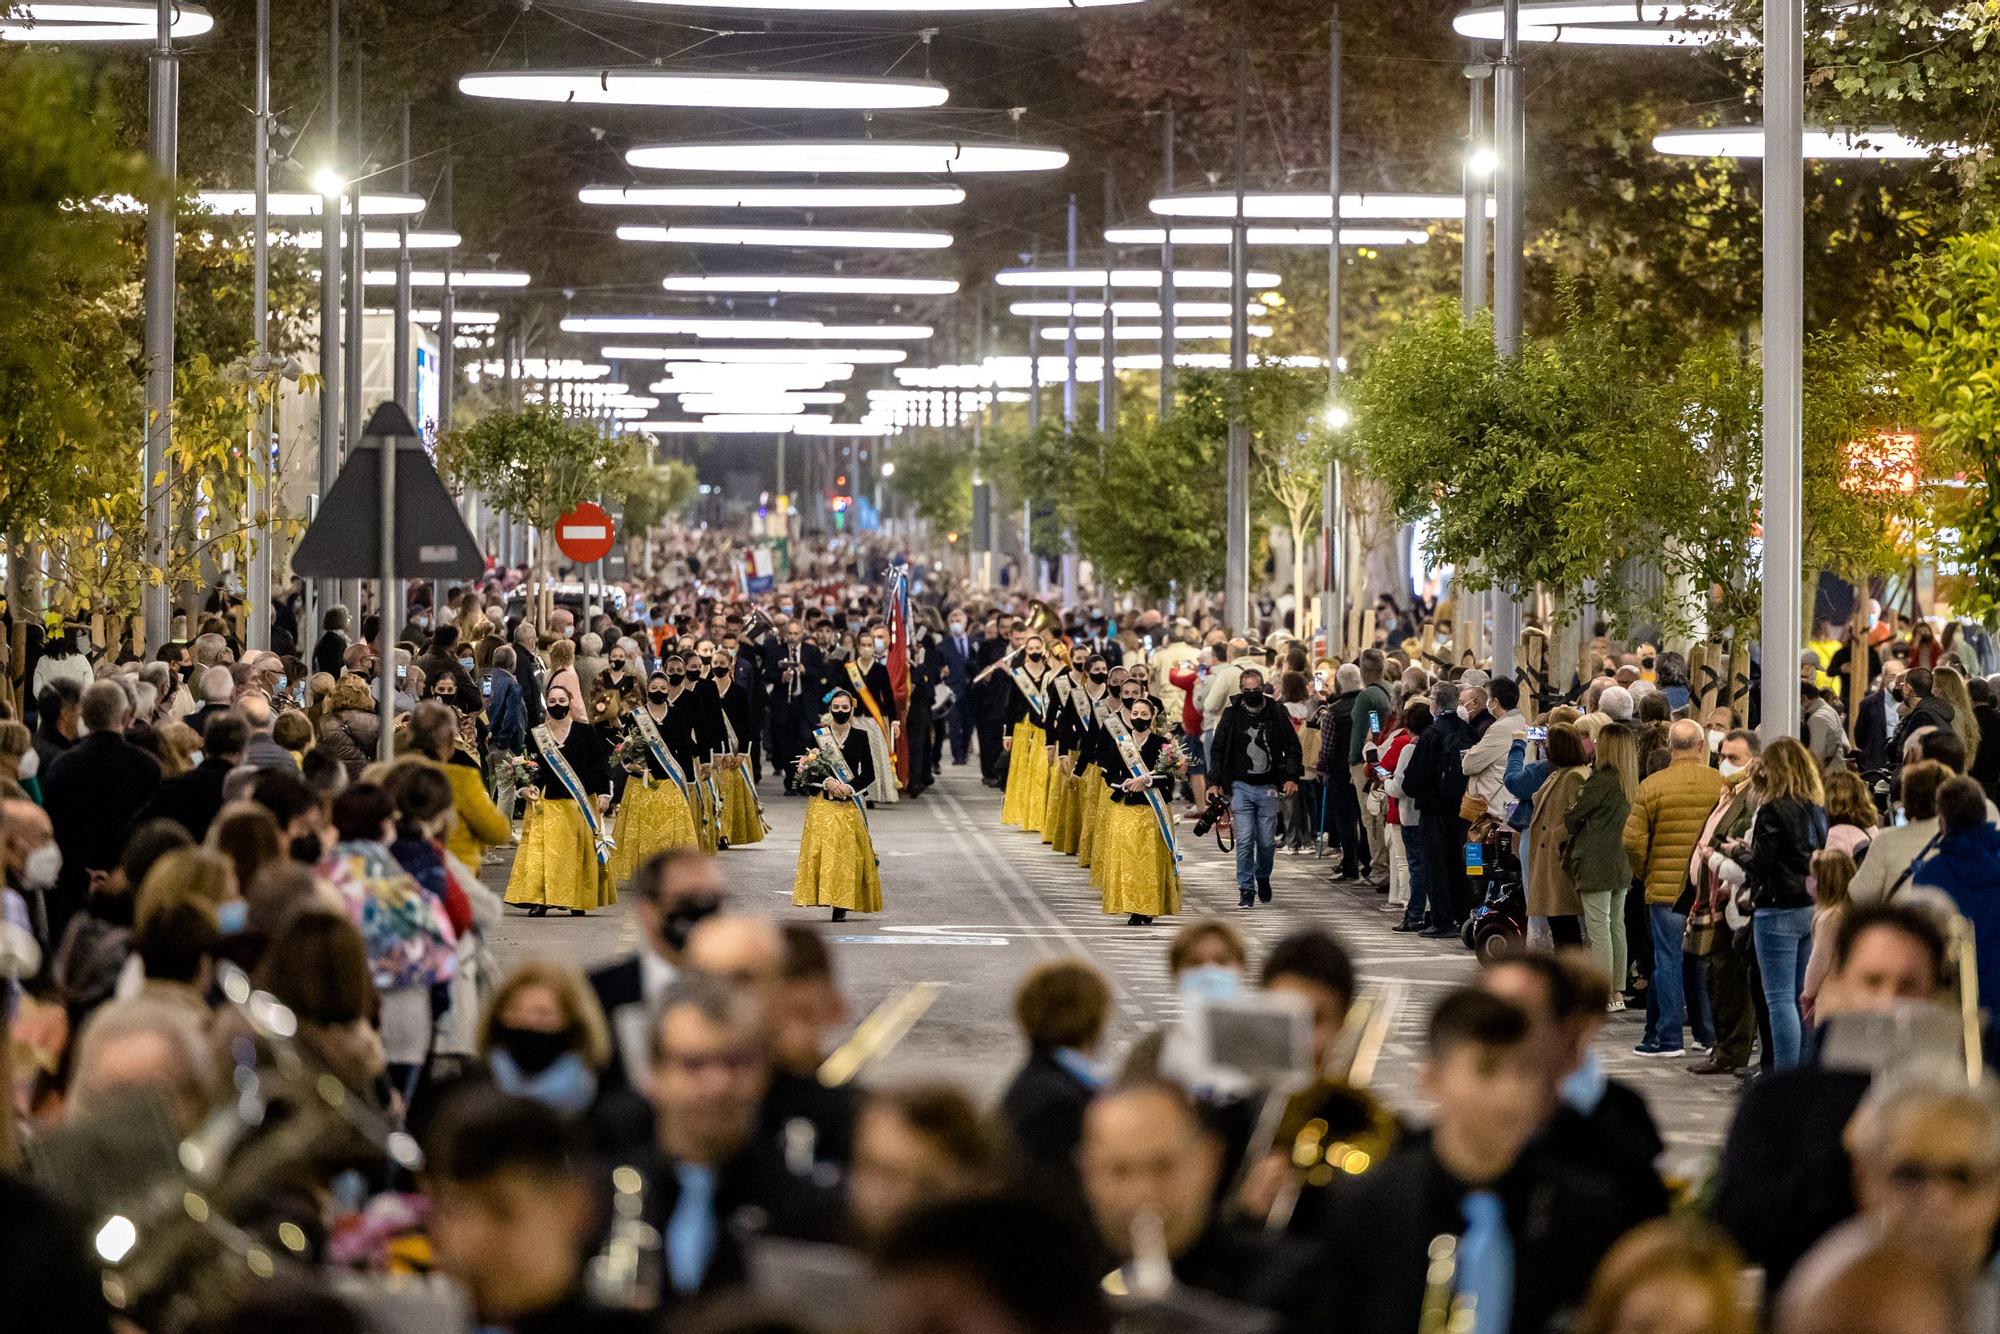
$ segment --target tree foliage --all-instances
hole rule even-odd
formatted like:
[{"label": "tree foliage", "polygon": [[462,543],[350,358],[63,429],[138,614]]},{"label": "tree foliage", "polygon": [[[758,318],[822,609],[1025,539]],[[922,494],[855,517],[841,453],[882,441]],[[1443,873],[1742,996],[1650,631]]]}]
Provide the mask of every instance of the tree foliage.
[{"label": "tree foliage", "polygon": [[684,460],[675,459],[657,464],[642,462],[633,467],[616,497],[628,536],[638,536],[686,509],[695,497],[698,483],[695,467]]},{"label": "tree foliage", "polygon": [[906,505],[920,519],[929,524],[938,537],[963,533],[970,525],[972,508],[972,458],[968,452],[939,441],[899,444],[890,454],[895,469],[884,482],[889,492]]},{"label": "tree foliage", "polygon": [[641,437],[610,436],[589,420],[570,416],[554,404],[529,404],[513,411],[492,413],[466,427],[444,435],[437,444],[437,461],[442,475],[454,488],[479,490],[493,506],[514,515],[542,531],[552,530],[559,517],[580,503],[628,494],[634,477],[648,466],[647,447]]},{"label": "tree foliage", "polygon": [[1989,614],[2000,607],[2000,503],[1993,486],[2000,473],[2000,229],[1953,238],[1917,275],[1897,334],[1909,366],[1903,382],[1920,426],[1928,432],[1939,475],[1962,474],[1965,488],[1946,495],[1942,526],[1952,537],[1951,554],[1966,576],[1958,606],[1969,614]]}]

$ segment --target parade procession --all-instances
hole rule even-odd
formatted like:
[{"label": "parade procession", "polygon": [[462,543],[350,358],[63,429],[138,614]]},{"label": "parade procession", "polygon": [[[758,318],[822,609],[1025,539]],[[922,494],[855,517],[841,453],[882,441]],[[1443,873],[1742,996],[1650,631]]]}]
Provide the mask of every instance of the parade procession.
[{"label": "parade procession", "polygon": [[1992,3],[1687,0],[450,0],[0,0],[0,1332],[85,1334],[2000,1334],[2000,375],[2000,14]]}]

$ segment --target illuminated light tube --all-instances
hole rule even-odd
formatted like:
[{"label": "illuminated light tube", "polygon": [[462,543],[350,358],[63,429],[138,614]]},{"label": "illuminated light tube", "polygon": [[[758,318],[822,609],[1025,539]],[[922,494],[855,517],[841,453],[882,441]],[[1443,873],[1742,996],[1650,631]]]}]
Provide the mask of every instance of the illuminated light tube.
[{"label": "illuminated light tube", "polygon": [[[16,0],[0,8],[0,40],[19,42],[152,42],[157,38],[157,5],[140,0],[70,0],[66,3],[53,3],[48,0]],[[176,3],[169,28],[170,36],[177,40],[200,36],[214,29],[214,19],[204,7]]]},{"label": "illuminated light tube", "polygon": [[630,432],[649,434],[680,434],[701,435],[724,434],[791,434],[798,419],[780,418],[774,422],[763,420],[740,424],[707,423],[699,421],[641,421],[627,424],[624,429]]},{"label": "illuminated light tube", "polygon": [[[1558,0],[1552,3],[1528,3],[1518,6],[1518,38],[1524,42],[1609,46],[1690,47],[1718,41],[1756,45],[1755,33],[1728,26],[1721,6],[1677,0]],[[1504,11],[1499,5],[1463,11],[1453,18],[1454,32],[1471,40],[1501,42],[1504,32]]]},{"label": "illuminated light tube", "polygon": [[[1956,157],[1970,151],[1963,143],[1925,144],[1888,128],[1850,129],[1807,128],[1803,136],[1803,158],[1810,160],[1922,160],[1933,156]],[[1758,159],[1764,155],[1765,137],[1762,125],[1742,125],[1718,128],[1673,130],[1656,135],[1653,141],[1654,150],[1667,155],[1709,158]]]},{"label": "illuminated light tube", "polygon": [[[1101,269],[1021,269],[1003,269],[994,275],[997,285],[1012,287],[1101,288],[1106,286],[1106,271]],[[1203,290],[1230,288],[1232,275],[1226,270],[1190,269],[1174,271],[1174,283],[1177,289]],[[1112,269],[1109,274],[1109,285],[1114,288],[1161,289],[1164,275],[1157,269]],[[1250,288],[1265,289],[1277,287],[1282,280],[1276,273],[1248,271],[1246,282]]]},{"label": "illuminated light tube", "polygon": [[[453,328],[497,324],[500,317],[497,311],[466,309],[454,309]],[[441,322],[441,311],[435,308],[413,308],[409,314],[412,321],[420,324],[435,325]],[[368,315],[394,318],[394,309],[371,309],[366,310]]]},{"label": "illuminated light tube", "polygon": [[[409,245],[412,250],[451,249],[463,244],[461,236],[455,231],[431,229],[412,229],[409,234]],[[272,239],[275,243],[317,251],[321,246],[321,232],[315,231],[273,232]],[[364,228],[362,232],[363,249],[399,249],[401,242],[399,234],[392,229]],[[344,246],[347,239],[344,232],[340,238]]]},{"label": "illuminated light tube", "polygon": [[831,14],[850,13],[958,13],[1011,12],[1109,7],[1137,3],[1141,0],[640,0],[641,3],[680,8],[766,12],[781,11]]},{"label": "illuminated light tube", "polygon": [[806,227],[770,227],[709,225],[633,226],[618,226],[616,236],[626,241],[716,246],[871,250],[943,249],[952,246],[953,236],[947,232],[910,229],[857,229]]},{"label": "illuminated light tube", "polygon": [[832,438],[889,437],[899,433],[899,428],[883,422],[863,422],[859,423],[830,423],[823,425],[816,425],[794,430],[792,434],[802,436]]},{"label": "illuminated light tube", "polygon": [[754,274],[675,274],[661,280],[665,291],[707,293],[870,296],[945,296],[959,291],[957,279],[872,276],[868,275]]},{"label": "illuminated light tube", "polygon": [[839,391],[798,391],[781,393],[763,392],[716,392],[683,394],[678,396],[682,411],[694,415],[798,415],[808,406],[838,405],[846,401],[846,394]]},{"label": "illuminated light tube", "polygon": [[[1330,243],[1331,227],[1276,228],[1251,226],[1245,228],[1246,243],[1251,246],[1292,246],[1325,248]],[[1413,228],[1371,228],[1342,226],[1341,243],[1346,246],[1381,247],[1426,244],[1430,238],[1427,232]],[[1117,245],[1158,245],[1166,242],[1167,228],[1138,225],[1108,228],[1104,233],[1105,243]],[[1226,246],[1232,241],[1228,227],[1176,227],[1172,228],[1172,243],[1176,245],[1205,246]]]},{"label": "illuminated light tube", "polygon": [[792,209],[893,208],[954,206],[965,201],[965,191],[958,186],[820,186],[707,186],[679,185],[671,186],[591,186],[578,191],[580,202],[591,206],[671,208]]},{"label": "illuminated light tube", "polygon": [[[522,271],[498,270],[453,270],[451,276],[451,286],[455,289],[514,288],[526,287],[530,281],[530,275]],[[412,270],[410,281],[413,287],[442,287],[446,284],[443,270]],[[364,272],[364,284],[374,286],[394,286],[398,280],[394,270]]]},{"label": "illuminated light tube", "polygon": [[[420,195],[395,192],[368,192],[359,196],[361,214],[365,217],[412,217],[423,213],[427,201]],[[274,191],[267,194],[268,216],[275,219],[317,217],[322,213],[327,198],[317,192],[297,191]],[[252,217],[256,214],[254,191],[210,190],[197,192],[194,199],[206,210],[219,216]],[[121,195],[103,198],[96,205],[112,211],[144,213],[146,204],[134,197]],[[352,212],[354,197],[346,196],[341,206],[342,213]]]},{"label": "illuminated light tube", "polygon": [[[1464,203],[1461,194],[1372,193],[1341,196],[1342,223],[1365,221],[1420,221],[1464,220]],[[1332,215],[1331,200],[1325,191],[1252,191],[1245,194],[1243,214],[1246,220],[1328,221]],[[1236,216],[1234,191],[1213,191],[1160,196],[1149,200],[1149,211],[1160,216],[1231,219]],[[1490,198],[1487,203],[1488,216],[1495,216],[1496,206]]]},{"label": "illuminated light tube", "polygon": [[801,367],[797,368],[757,368],[758,374],[700,375],[673,375],[649,384],[648,389],[657,395],[690,394],[740,393],[754,391],[782,394],[823,389],[827,384],[851,379],[851,368],[823,367]]},{"label": "illuminated light tube", "polygon": [[[1064,301],[1024,301],[1010,304],[1009,313],[1019,317],[1067,319],[1071,312],[1071,304]],[[1229,318],[1231,306],[1226,302],[1176,301],[1173,309],[1177,318]],[[1159,302],[1114,301],[1112,305],[1114,318],[1159,320],[1163,314]],[[1103,302],[1075,302],[1074,311],[1078,318],[1102,319]],[[1267,309],[1261,303],[1251,302],[1245,304],[1245,312],[1252,316],[1264,315]]]},{"label": "illuminated light tube", "polygon": [[902,363],[909,355],[901,348],[855,348],[781,347],[759,348],[720,347],[655,347],[608,345],[600,348],[600,355],[607,360],[645,360],[671,362],[711,363],[811,365],[815,364],[878,365]]},{"label": "illuminated light tube", "polygon": [[[516,373],[530,379],[566,378],[601,379],[609,376],[610,368],[607,364],[589,363],[574,359],[556,359],[529,358],[514,361]],[[480,376],[501,377],[506,374],[507,363],[498,359],[470,364],[466,369],[469,377],[476,378]]]},{"label": "illuminated light tube", "polygon": [[887,110],[933,108],[948,101],[948,88],[931,80],[708,71],[680,71],[646,67],[528,71],[493,71],[462,75],[457,86],[462,93],[481,98],[561,104],[769,110]]},{"label": "illuminated light tube", "polygon": [[[1229,324],[1191,324],[1175,326],[1176,340],[1226,339],[1232,335]],[[1116,341],[1157,341],[1165,335],[1161,326],[1115,326],[1114,337]],[[1081,341],[1093,342],[1103,340],[1102,326],[1078,326],[1075,336]],[[1067,340],[1067,329],[1063,327],[1051,327],[1040,330],[1041,338],[1059,342]],[[1252,324],[1247,326],[1249,337],[1260,338],[1272,336],[1273,326]]]},{"label": "illuminated light tube", "polygon": [[645,145],[627,151],[626,162],[636,168],[699,171],[841,174],[877,173],[950,175],[1057,170],[1067,165],[1070,155],[1060,148],[1001,142],[964,143],[944,141],[833,140],[823,141],[698,142]]}]

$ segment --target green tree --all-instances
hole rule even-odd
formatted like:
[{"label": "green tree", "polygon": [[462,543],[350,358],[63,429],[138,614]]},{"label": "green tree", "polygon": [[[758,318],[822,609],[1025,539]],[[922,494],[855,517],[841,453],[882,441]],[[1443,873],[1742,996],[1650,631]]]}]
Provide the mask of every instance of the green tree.
[{"label": "green tree", "polygon": [[1177,379],[1175,411],[1167,420],[1129,417],[1106,443],[1104,468],[1074,499],[1079,546],[1092,561],[1099,577],[1112,585],[1162,597],[1174,585],[1183,591],[1218,586],[1224,570],[1224,494],[1228,409],[1226,375],[1190,372]]},{"label": "green tree", "polygon": [[934,535],[943,535],[953,542],[970,525],[971,513],[972,459],[968,451],[940,442],[900,444],[891,455],[895,470],[886,480],[887,489],[933,530]]},{"label": "green tree", "polygon": [[1010,513],[1026,501],[1032,504],[1030,534],[1032,554],[1043,559],[1056,559],[1070,549],[1076,532],[1079,500],[1102,474],[1099,462],[1111,445],[1089,427],[1066,428],[1060,421],[1044,421],[1036,430],[1000,429],[988,434],[976,461],[983,474],[996,485]]},{"label": "green tree", "polygon": [[1953,238],[1917,273],[1896,334],[1909,364],[1902,383],[1935,459],[1934,475],[1963,474],[1964,488],[1942,490],[1939,520],[1952,557],[1964,574],[1963,592],[1953,603],[1963,614],[1988,615],[2000,608],[2000,500],[1993,487],[2000,470],[2000,228]]},{"label": "green tree", "polygon": [[[649,447],[641,436],[608,435],[590,420],[572,417],[553,404],[531,404],[514,411],[494,412],[439,439],[436,456],[441,475],[458,490],[476,489],[495,507],[548,534],[562,515],[583,501],[626,494],[634,474],[649,466]],[[548,581],[550,542],[539,543],[540,621],[547,625],[551,611]]]}]

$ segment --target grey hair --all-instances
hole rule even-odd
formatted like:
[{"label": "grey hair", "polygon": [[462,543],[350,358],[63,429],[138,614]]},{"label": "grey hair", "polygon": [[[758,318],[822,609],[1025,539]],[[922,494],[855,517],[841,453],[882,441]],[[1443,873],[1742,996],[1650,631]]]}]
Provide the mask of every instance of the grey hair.
[{"label": "grey hair", "polygon": [[66,1104],[66,1116],[72,1118],[90,1112],[97,1097],[116,1090],[99,1087],[96,1069],[108,1045],[130,1038],[150,1036],[160,1038],[172,1051],[178,1066],[172,1087],[165,1091],[197,1112],[204,1101],[203,1090],[211,1052],[200,1022],[189,1008],[150,998],[140,997],[113,1001],[100,1007],[86,1022],[78,1039],[75,1069]]},{"label": "grey hair", "polygon": [[602,637],[595,632],[586,632],[578,639],[579,653],[585,656],[597,656],[605,650]]},{"label": "grey hair", "polygon": [[1968,1112],[1982,1122],[1985,1154],[1989,1162],[2000,1163],[2000,1082],[1990,1073],[1983,1073],[1977,1085],[1968,1083],[1963,1065],[1933,1061],[1920,1061],[1876,1077],[1858,1107],[1851,1122],[1856,1162],[1880,1159],[1891,1124],[1905,1112],[1947,1108]]},{"label": "grey hair", "polygon": [[1439,681],[1431,688],[1431,700],[1434,707],[1440,715],[1454,711],[1458,705],[1461,694],[1459,684],[1449,681]]},{"label": "grey hair", "polygon": [[1633,715],[1634,703],[1632,694],[1626,687],[1615,685],[1604,688],[1599,697],[1598,709],[1614,721],[1630,721]]},{"label": "grey hair", "polygon": [[94,682],[83,691],[81,698],[81,719],[84,727],[90,732],[113,732],[121,730],[132,712],[132,701],[125,686],[114,680],[100,680]]},{"label": "grey hair", "polygon": [[223,666],[210,666],[204,670],[200,678],[203,703],[228,703],[234,692],[235,681],[228,668]]},{"label": "grey hair", "polygon": [[1337,689],[1341,691],[1362,689],[1363,679],[1361,669],[1354,662],[1341,664],[1337,669],[1335,679]]}]

